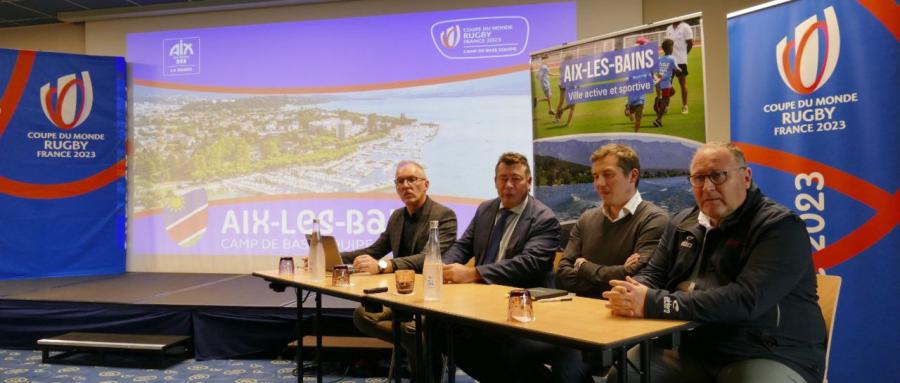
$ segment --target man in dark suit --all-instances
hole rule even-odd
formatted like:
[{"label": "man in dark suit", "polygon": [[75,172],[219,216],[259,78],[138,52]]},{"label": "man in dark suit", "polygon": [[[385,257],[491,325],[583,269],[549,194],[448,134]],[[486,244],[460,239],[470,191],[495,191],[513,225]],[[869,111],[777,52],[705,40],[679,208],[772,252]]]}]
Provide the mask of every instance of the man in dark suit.
[{"label": "man in dark suit", "polygon": [[[498,198],[483,202],[477,209],[474,217],[462,237],[443,254],[445,283],[468,283],[479,282],[524,287],[538,287],[552,267],[553,258],[559,245],[560,224],[551,209],[529,195],[532,179],[527,157],[517,153],[503,153],[495,166],[495,184],[498,194]],[[467,374],[481,382],[494,382],[509,380],[508,372],[498,367],[504,337],[484,330],[458,325],[454,330],[453,344],[457,363]],[[473,266],[465,265],[473,256],[475,261]]]},{"label": "man in dark suit", "polygon": [[[552,267],[553,258],[559,245],[560,225],[552,210],[528,194],[531,188],[532,177],[527,160],[523,155],[516,153],[503,153],[495,168],[495,184],[499,197],[481,203],[463,236],[443,255],[445,283],[460,283],[481,282],[522,287],[532,287],[540,285],[545,275]],[[476,265],[471,266],[465,265],[474,256]]]},{"label": "man in dark suit", "polygon": [[[455,212],[426,196],[429,185],[423,166],[413,161],[401,161],[397,167],[394,181],[398,195],[405,206],[393,212],[388,221],[387,228],[372,245],[366,248],[340,254],[345,263],[352,263],[356,270],[374,274],[381,273],[391,273],[399,269],[412,269],[421,273],[424,261],[424,251],[429,235],[429,221],[435,220],[439,221],[439,236],[441,251],[445,251],[455,241],[457,230],[457,222]],[[363,333],[393,343],[392,311],[386,307],[379,312],[368,312],[361,306],[355,310],[353,320],[357,328]],[[410,322],[404,325],[404,346],[414,345],[414,328]],[[384,256],[391,251],[393,259],[385,259]]]}]

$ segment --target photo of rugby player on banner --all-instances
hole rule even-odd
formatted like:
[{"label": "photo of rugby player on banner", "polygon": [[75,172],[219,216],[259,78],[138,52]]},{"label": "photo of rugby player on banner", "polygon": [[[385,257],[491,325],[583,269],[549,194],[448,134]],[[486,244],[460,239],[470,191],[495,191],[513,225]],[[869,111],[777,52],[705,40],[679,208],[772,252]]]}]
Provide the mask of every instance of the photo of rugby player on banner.
[{"label": "photo of rugby player on banner", "polygon": [[531,53],[532,93],[532,119],[536,175],[536,195],[564,221],[576,218],[585,210],[601,204],[591,185],[590,155],[596,148],[611,142],[628,144],[638,152],[642,160],[641,183],[643,197],[672,212],[693,204],[685,178],[691,154],[706,140],[703,53],[703,26],[700,14],[691,14]]}]

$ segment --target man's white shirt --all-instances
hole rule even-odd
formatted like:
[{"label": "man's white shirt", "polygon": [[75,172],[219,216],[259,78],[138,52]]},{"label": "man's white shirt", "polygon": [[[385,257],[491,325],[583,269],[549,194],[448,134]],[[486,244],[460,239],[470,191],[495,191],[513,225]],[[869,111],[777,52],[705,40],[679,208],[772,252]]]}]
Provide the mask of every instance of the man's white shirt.
[{"label": "man's white shirt", "polygon": [[633,214],[636,210],[638,206],[642,201],[642,198],[639,191],[635,191],[635,193],[618,213],[617,217],[614,218],[610,216],[608,211],[606,205],[602,206],[601,210],[604,216],[612,222],[614,223],[624,218],[629,214]]}]

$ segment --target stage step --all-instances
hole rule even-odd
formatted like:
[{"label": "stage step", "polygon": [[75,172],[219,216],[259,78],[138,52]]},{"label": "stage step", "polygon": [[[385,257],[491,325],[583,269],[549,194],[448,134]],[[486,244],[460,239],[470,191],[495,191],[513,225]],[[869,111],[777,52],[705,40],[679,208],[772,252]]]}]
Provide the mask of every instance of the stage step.
[{"label": "stage step", "polygon": [[[326,336],[322,336],[322,348],[349,349],[384,349],[389,350],[393,348],[392,344],[376,338],[370,337]],[[303,336],[303,344],[305,348],[310,348],[315,347],[316,340],[315,336]],[[297,341],[292,341],[288,346],[292,348],[297,348]]]},{"label": "stage step", "polygon": [[[49,338],[40,339],[36,342],[42,351],[42,363],[48,363],[52,360],[57,360],[69,354],[76,352],[99,352],[102,357],[106,351],[113,351],[144,352],[157,354],[162,369],[166,364],[166,357],[169,351],[177,347],[183,347],[186,352],[190,347],[191,336],[131,334],[97,333],[77,332],[70,332],[65,334]],[[61,354],[51,357],[49,351],[65,351]]]}]

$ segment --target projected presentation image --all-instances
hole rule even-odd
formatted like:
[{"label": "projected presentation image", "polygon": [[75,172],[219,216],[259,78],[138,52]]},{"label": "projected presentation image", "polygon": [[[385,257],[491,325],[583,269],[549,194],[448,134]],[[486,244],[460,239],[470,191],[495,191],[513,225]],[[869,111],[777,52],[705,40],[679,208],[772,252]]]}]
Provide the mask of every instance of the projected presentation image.
[{"label": "projected presentation image", "polygon": [[396,115],[389,112],[359,112],[378,108],[370,101],[348,102],[336,97],[251,96],[241,95],[222,96],[191,92],[170,96],[147,95],[152,89],[138,86],[135,106],[143,110],[134,120],[148,129],[142,129],[135,151],[144,166],[136,169],[135,179],[143,186],[135,191],[135,204],[139,210],[167,207],[180,194],[200,183],[215,199],[265,195],[276,195],[300,193],[366,192],[391,191],[395,163],[404,158],[423,162],[425,146],[434,141],[440,128],[438,124],[409,117],[402,112]]},{"label": "projected presentation image", "polygon": [[414,160],[426,166],[432,198],[456,210],[462,232],[480,201],[497,196],[492,181],[495,160],[503,151],[519,151],[531,156],[528,52],[575,38],[574,2],[495,8],[133,34],[128,35],[128,60],[133,63],[134,195],[133,232],[144,234],[131,236],[132,254],[285,255],[305,254],[307,247],[302,234],[310,231],[313,218],[321,220],[323,234],[335,235],[342,250],[366,246],[383,231],[391,211],[401,206],[393,184],[395,168],[400,160]]},{"label": "projected presentation image", "polygon": [[701,19],[697,17],[635,31],[629,31],[617,36],[535,53],[531,60],[533,113],[534,139],[573,134],[603,132],[635,132],[671,135],[701,142],[705,140],[705,117]]}]

